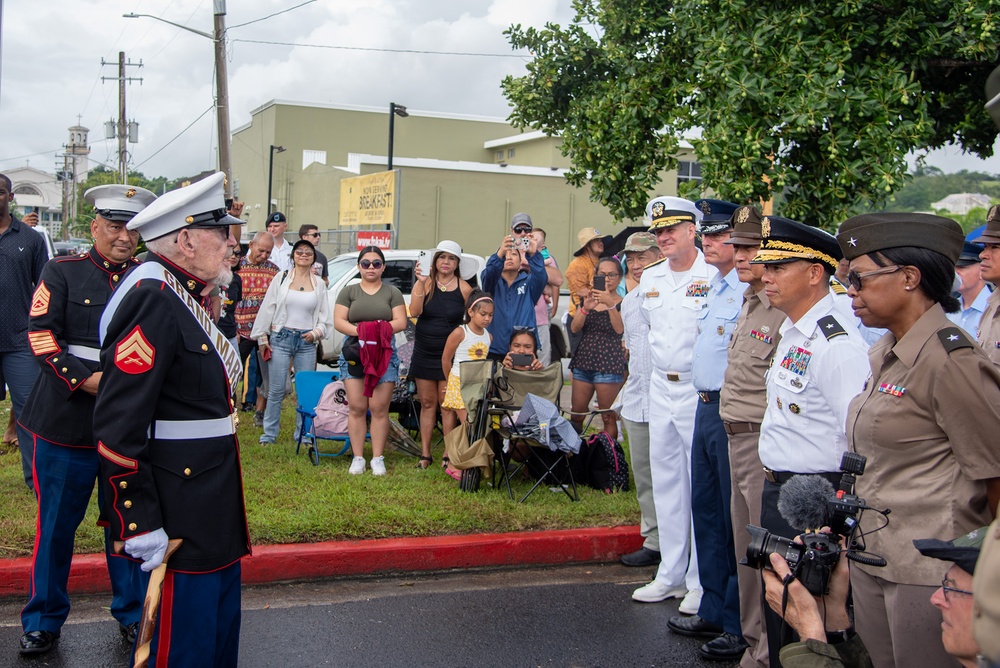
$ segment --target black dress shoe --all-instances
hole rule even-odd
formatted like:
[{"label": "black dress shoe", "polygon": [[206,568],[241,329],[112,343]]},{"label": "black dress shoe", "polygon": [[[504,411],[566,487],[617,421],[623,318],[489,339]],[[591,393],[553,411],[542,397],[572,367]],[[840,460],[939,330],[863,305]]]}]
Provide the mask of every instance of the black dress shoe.
[{"label": "black dress shoe", "polygon": [[31,631],[23,634],[20,639],[20,654],[24,655],[39,654],[47,652],[52,649],[56,640],[60,637],[60,632],[36,631]]},{"label": "black dress shoe", "polygon": [[119,625],[119,630],[124,639],[131,645],[134,645],[137,637],[139,622],[131,622],[133,623]]},{"label": "black dress shoe", "polygon": [[672,631],[681,635],[693,637],[706,637],[715,638],[723,634],[722,628],[708,622],[697,615],[688,617],[684,616],[675,616],[668,619],[668,628]]},{"label": "black dress shoe", "polygon": [[658,565],[662,559],[659,551],[656,551],[643,547],[638,550],[620,557],[621,564],[631,567],[637,567]]},{"label": "black dress shoe", "polygon": [[742,636],[729,633],[724,633],[713,640],[706,643],[699,648],[699,655],[704,658],[710,660],[738,660],[749,646]]}]

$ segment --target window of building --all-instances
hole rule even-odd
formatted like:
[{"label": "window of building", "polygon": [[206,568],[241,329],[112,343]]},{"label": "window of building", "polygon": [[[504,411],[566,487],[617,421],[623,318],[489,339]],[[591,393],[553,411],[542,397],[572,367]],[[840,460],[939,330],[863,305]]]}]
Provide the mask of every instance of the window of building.
[{"label": "window of building", "polygon": [[320,150],[303,150],[302,155],[302,169],[305,170],[310,165],[314,163],[318,163],[322,165],[326,165],[326,151]]},{"label": "window of building", "polygon": [[515,155],[515,149],[511,147],[508,151],[507,155],[508,159],[513,158]]},{"label": "window of building", "polygon": [[495,154],[495,161],[500,162],[504,160],[504,151],[502,150],[498,150]]},{"label": "window of building", "polygon": [[24,184],[20,184],[14,187],[13,192],[15,194],[42,196],[41,190],[32,185]]},{"label": "window of building", "polygon": [[699,182],[702,180],[700,163],[691,161],[678,161],[677,174],[678,187],[685,182]]}]

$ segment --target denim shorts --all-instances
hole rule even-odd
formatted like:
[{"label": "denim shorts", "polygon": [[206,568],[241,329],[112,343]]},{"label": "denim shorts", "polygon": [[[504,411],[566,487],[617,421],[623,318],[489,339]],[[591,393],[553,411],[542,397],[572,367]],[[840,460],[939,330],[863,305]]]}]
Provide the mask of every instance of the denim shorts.
[{"label": "denim shorts", "polygon": [[572,368],[572,378],[577,381],[590,384],[620,384],[624,382],[624,374],[604,373],[576,368]]},{"label": "denim shorts", "polygon": [[[385,372],[379,381],[379,384],[388,382],[395,383],[399,381],[399,373],[400,361],[396,349],[395,342],[393,342],[393,352],[388,366]],[[348,369],[348,364],[342,352],[337,362],[341,380],[355,378],[363,381],[364,376],[356,377],[350,375]]]}]

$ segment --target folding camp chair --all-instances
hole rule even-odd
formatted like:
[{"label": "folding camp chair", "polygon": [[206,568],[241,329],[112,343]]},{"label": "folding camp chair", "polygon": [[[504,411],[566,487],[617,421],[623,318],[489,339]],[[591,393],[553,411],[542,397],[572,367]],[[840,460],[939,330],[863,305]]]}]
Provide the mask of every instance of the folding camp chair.
[{"label": "folding camp chair", "polygon": [[[332,381],[339,379],[339,371],[335,370],[329,371],[301,371],[296,374],[297,414],[301,419],[296,446],[296,456],[303,443],[308,443],[307,453],[312,461],[313,465],[318,465],[321,457],[335,457],[343,455],[351,449],[349,434],[324,435],[322,436],[315,434],[314,421],[316,417],[315,408],[319,401],[324,388]],[[320,453],[318,446],[318,440],[340,441],[343,445],[339,452],[333,453]]]}]

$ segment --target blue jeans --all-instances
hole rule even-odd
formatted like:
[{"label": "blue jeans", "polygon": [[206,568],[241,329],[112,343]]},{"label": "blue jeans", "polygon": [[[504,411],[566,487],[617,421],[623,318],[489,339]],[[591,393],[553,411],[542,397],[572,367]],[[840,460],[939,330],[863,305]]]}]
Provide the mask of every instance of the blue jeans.
[{"label": "blue jeans", "polygon": [[624,382],[624,374],[605,373],[577,368],[572,368],[572,378],[580,382],[591,384],[619,384]]},{"label": "blue jeans", "polygon": [[[16,416],[20,416],[31,391],[33,385],[40,371],[40,367],[33,354],[29,351],[16,351],[14,352],[0,352],[0,376],[9,388],[12,408]],[[32,435],[24,429],[17,423],[16,427],[24,480],[29,489],[35,490],[32,476],[34,451]]]},{"label": "blue jeans", "polygon": [[268,400],[264,416],[264,432],[260,439],[261,443],[272,443],[277,441],[282,403],[289,375],[289,366],[294,363],[295,372],[315,370],[316,358],[316,344],[307,342],[302,336],[309,330],[300,330],[284,328],[270,337],[270,343],[272,354],[269,364],[269,377]]}]

